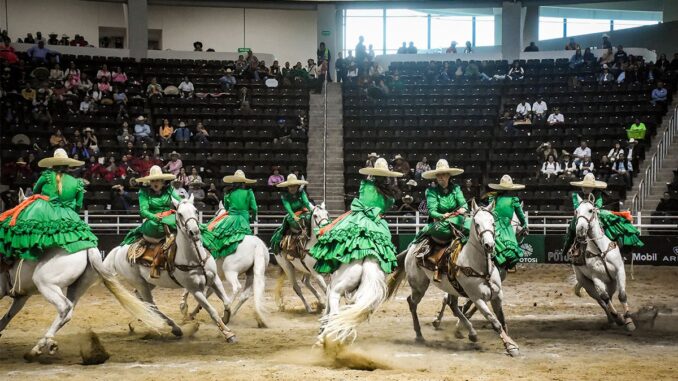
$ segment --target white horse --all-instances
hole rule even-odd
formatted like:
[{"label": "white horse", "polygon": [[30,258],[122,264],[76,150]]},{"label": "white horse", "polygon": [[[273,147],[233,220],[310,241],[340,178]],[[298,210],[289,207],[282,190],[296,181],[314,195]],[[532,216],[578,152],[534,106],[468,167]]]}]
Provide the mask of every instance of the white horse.
[{"label": "white horse", "polygon": [[[46,352],[52,355],[58,351],[58,344],[54,339],[57,332],[71,320],[75,306],[84,293],[98,280],[102,279],[105,286],[131,315],[154,329],[158,329],[163,326],[164,322],[151,306],[141,301],[123,287],[115,275],[105,268],[101,253],[96,247],[70,254],[60,248],[54,248],[44,251],[38,261],[17,260],[12,265],[8,272],[0,272],[0,299],[7,295],[14,299],[8,311],[0,320],[0,334],[19,312],[31,295],[42,294],[57,310],[57,316],[48,330],[28,354],[29,358],[36,357]],[[19,201],[24,201],[24,192],[19,190]]]},{"label": "white horse", "polygon": [[[226,294],[224,322],[226,325],[240,308],[250,297],[254,296],[255,318],[260,328],[264,328],[268,326],[266,319],[267,312],[265,306],[265,271],[268,266],[270,258],[267,246],[261,239],[253,235],[247,235],[238,246],[235,252],[225,257],[216,260],[220,275],[231,287],[232,296]],[[187,300],[189,293],[187,290],[183,295],[179,309],[186,315],[188,309]],[[201,308],[200,304],[186,317],[193,320]],[[220,203],[216,216],[219,216],[227,212],[224,208],[223,203]],[[242,273],[246,273],[245,287],[243,288],[238,278]],[[235,308],[231,309],[231,303],[237,298],[238,300]],[[211,295],[211,290],[207,289],[207,296]]]},{"label": "white horse", "polygon": [[[608,324],[616,323],[624,326],[629,332],[636,329],[630,314],[626,291],[626,277],[623,259],[618,246],[607,237],[600,225],[600,221],[598,217],[599,211],[595,206],[591,195],[588,200],[583,200],[577,195],[580,204],[575,211],[576,225],[576,244],[585,244],[585,252],[581,254],[585,256],[583,265],[572,264],[577,281],[575,288],[576,295],[580,297],[580,288],[583,287],[590,296],[597,301],[606,313],[608,320]],[[624,309],[623,315],[617,312],[610,300],[618,289],[618,298]]]},{"label": "white horse", "polygon": [[[278,302],[279,309],[283,309],[282,289],[281,285],[284,280],[285,275],[289,278],[293,289],[299,297],[308,313],[312,313],[311,309],[304,297],[301,289],[297,281],[297,273],[302,273],[302,281],[307,288],[311,291],[318,301],[319,305],[324,305],[327,289],[327,285],[323,276],[316,272],[314,268],[317,260],[307,253],[314,246],[317,241],[315,230],[330,222],[329,214],[325,208],[324,202],[313,208],[311,219],[311,234],[305,246],[306,254],[303,259],[296,258],[290,261],[284,251],[275,255],[276,261],[283,271],[278,281],[279,285],[276,289],[276,299]],[[311,283],[311,278],[315,279],[324,294],[322,300],[320,295]]]},{"label": "white horse", "polygon": [[[433,282],[437,287],[453,297],[452,307],[455,314],[462,322],[469,332],[469,340],[477,342],[477,333],[465,315],[460,311],[456,302],[459,296],[467,296],[491,324],[502,340],[509,355],[516,356],[520,353],[518,346],[508,335],[502,307],[503,294],[499,270],[494,266],[492,257],[494,252],[495,241],[494,218],[492,212],[493,204],[486,208],[478,207],[473,200],[471,204],[472,214],[472,225],[468,241],[462,249],[456,261],[456,279],[461,289],[459,292],[446,276],[439,282]],[[417,313],[417,306],[425,294],[434,275],[432,271],[420,267],[417,262],[415,245],[411,245],[404,256],[404,266],[395,271],[389,279],[388,290],[388,297],[393,296],[406,274],[413,293],[407,299],[412,317],[417,342],[424,342]],[[489,300],[496,315],[491,312],[488,305]],[[399,265],[403,258],[402,253],[399,257]]]},{"label": "white horse", "polygon": [[176,211],[176,218],[177,232],[176,241],[177,249],[175,259],[175,272],[162,271],[160,278],[150,278],[150,268],[129,262],[127,255],[129,245],[120,246],[112,250],[103,263],[110,269],[120,274],[135,287],[140,298],[154,307],[172,329],[172,333],[178,337],[183,335],[181,328],[171,319],[157,310],[151,291],[156,287],[186,289],[192,294],[201,306],[207,310],[226,340],[230,343],[236,342],[236,336],[225,324],[208,301],[204,291],[208,287],[212,288],[225,305],[227,298],[223,285],[217,274],[217,266],[215,261],[202,245],[200,227],[197,211],[193,203],[193,195],[186,199],[178,201],[173,200]]}]

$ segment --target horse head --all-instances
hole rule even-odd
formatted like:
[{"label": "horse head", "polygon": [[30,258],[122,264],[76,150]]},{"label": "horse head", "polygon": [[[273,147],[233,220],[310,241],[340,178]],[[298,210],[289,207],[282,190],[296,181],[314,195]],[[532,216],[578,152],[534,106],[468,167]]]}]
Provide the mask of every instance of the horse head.
[{"label": "horse head", "polygon": [[471,204],[473,230],[470,234],[474,234],[480,242],[485,253],[485,254],[493,256],[494,255],[495,241],[495,221],[493,212],[495,204],[494,201],[487,207],[481,207],[476,204],[474,199]]},{"label": "horse head", "polygon": [[328,224],[330,220],[329,212],[326,210],[324,201],[320,205],[313,206],[311,221],[312,225],[311,228],[313,229],[322,227]]},{"label": "horse head", "polygon": [[589,232],[593,221],[597,216],[598,210],[595,206],[595,197],[590,193],[588,199],[584,200],[577,194],[578,205],[579,204],[575,211],[576,225],[576,235],[578,240],[584,240]]},{"label": "horse head", "polygon": [[184,234],[194,241],[199,241],[201,237],[200,225],[198,212],[194,204],[194,198],[192,194],[188,198],[180,201],[172,200],[176,211],[176,222],[178,231]]}]

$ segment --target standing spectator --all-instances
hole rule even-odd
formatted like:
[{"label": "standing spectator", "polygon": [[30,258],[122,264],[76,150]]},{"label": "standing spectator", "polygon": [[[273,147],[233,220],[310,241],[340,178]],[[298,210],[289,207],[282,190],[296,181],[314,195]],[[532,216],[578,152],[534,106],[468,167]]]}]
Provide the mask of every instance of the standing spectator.
[{"label": "standing spectator", "polygon": [[667,103],[667,98],[668,94],[667,90],[664,86],[663,81],[662,83],[661,81],[657,83],[657,87],[651,91],[651,103],[654,105],[661,104],[659,105],[665,106]]},{"label": "standing spectator", "polygon": [[183,81],[179,84],[178,89],[180,92],[182,98],[189,98],[193,97],[194,90],[194,86],[192,82],[190,81],[188,76],[184,76],[184,77]]},{"label": "standing spectator", "polygon": [[272,168],[272,173],[269,177],[267,182],[269,186],[275,186],[280,183],[286,180],[285,179],[280,173],[279,170],[280,166],[275,166],[273,167]]},{"label": "standing spectator", "polygon": [[560,112],[559,107],[554,107],[554,112],[550,114],[547,120],[547,123],[551,126],[557,125],[561,125],[565,123],[564,115]]},{"label": "standing spectator", "polygon": [[581,140],[580,145],[580,146],[575,149],[573,153],[575,165],[579,166],[579,165],[586,157],[590,158],[591,156],[591,149],[587,146],[587,142],[585,140]]},{"label": "standing spectator", "polygon": [[123,184],[117,184],[112,186],[111,191],[111,195],[110,204],[111,210],[116,211],[125,211],[129,210],[132,204],[132,200],[128,193],[125,190]]},{"label": "standing spectator", "polygon": [[619,45],[615,54],[614,55],[614,59],[615,65],[617,68],[621,68],[622,66],[628,62],[628,54],[623,50],[623,46]]},{"label": "standing spectator", "polygon": [[418,50],[417,49],[412,41],[410,41],[408,46],[407,49],[407,53],[410,54],[417,54]]},{"label": "standing spectator", "polygon": [[194,139],[197,143],[202,144],[206,144],[209,140],[209,134],[202,122],[198,122],[196,128],[196,132],[194,136]]},{"label": "standing spectator", "polygon": [[146,93],[149,98],[157,97],[161,97],[163,94],[163,90],[161,85],[157,82],[157,77],[152,77],[151,80],[150,84],[147,86]]},{"label": "standing spectator", "polygon": [[590,173],[594,173],[594,165],[592,161],[591,160],[591,156],[589,155],[590,156],[585,156],[579,165],[579,177],[583,177]]},{"label": "standing spectator", "polygon": [[415,179],[417,180],[421,180],[421,175],[425,172],[431,170],[431,168],[427,160],[427,157],[422,157],[421,161],[417,162],[416,166],[415,167]]},{"label": "standing spectator", "polygon": [[464,54],[469,54],[473,52],[472,45],[470,41],[466,41],[465,45]]},{"label": "standing spectator", "polygon": [[158,133],[160,140],[161,143],[169,143],[171,140],[174,133],[174,129],[169,120],[168,119],[164,119],[163,121],[163,125],[159,128],[159,132]]},{"label": "standing spectator", "polygon": [[540,96],[537,101],[533,103],[532,107],[532,111],[534,115],[534,122],[544,123],[547,117],[545,112],[549,110],[546,103],[543,99],[543,96]]},{"label": "standing spectator", "polygon": [[191,139],[191,132],[184,122],[183,121],[179,123],[179,126],[174,133],[174,138],[176,142],[182,143],[186,143],[190,141]]},{"label": "standing spectator", "polygon": [[84,146],[90,150],[94,155],[98,155],[100,152],[98,143],[98,139],[94,133],[93,128],[88,127],[83,130],[84,134],[83,141]]},{"label": "standing spectator", "polygon": [[[330,50],[326,46],[324,42],[320,42],[319,47],[317,50],[317,60],[320,65],[322,62],[326,62],[329,70],[329,65],[331,61],[331,54]],[[331,77],[328,72],[327,76],[327,80],[330,81],[332,80]]]},{"label": "standing spectator", "polygon": [[530,42],[529,46],[525,47],[524,52],[538,52],[539,50],[538,46],[534,43],[536,42]]},{"label": "standing spectator", "polygon": [[632,138],[628,142],[626,152],[626,160],[628,165],[629,175],[632,184],[633,171],[637,170],[639,161],[641,156],[641,150],[637,146],[637,141]]},{"label": "standing spectator", "polygon": [[178,176],[183,168],[183,164],[181,160],[178,152],[174,151],[170,155],[170,160],[162,167],[168,172]]},{"label": "standing spectator", "polygon": [[61,56],[59,52],[51,50],[45,47],[45,41],[38,41],[38,43],[32,47],[27,50],[26,53],[32,63],[37,64],[46,64],[50,62],[50,58],[53,57],[58,64]]},{"label": "standing spectator", "polygon": [[373,61],[375,57],[375,53],[372,44],[369,44],[367,53],[367,57],[368,62],[372,62]]},{"label": "standing spectator", "polygon": [[547,179],[549,179],[556,176],[560,173],[561,169],[560,164],[556,160],[555,156],[550,154],[547,159],[542,165],[541,170],[542,175]]},{"label": "standing spectator", "polygon": [[335,62],[335,68],[337,75],[337,82],[342,83],[340,82],[345,82],[347,73],[348,62],[342,58],[342,53],[340,52],[339,51],[337,60]]},{"label": "standing spectator", "polygon": [[359,41],[355,48],[355,60],[362,65],[362,64],[367,57],[367,53],[366,49],[364,45],[364,38],[363,36],[359,36]]},{"label": "standing spectator", "polygon": [[602,48],[605,49],[612,49],[612,44],[609,39],[609,35],[607,34],[603,34],[602,37]]},{"label": "standing spectator", "polygon": [[574,37],[570,37],[569,41],[565,47],[565,50],[576,50],[581,49],[579,45],[580,44],[577,44]]},{"label": "standing spectator", "polygon": [[456,42],[458,41],[452,41],[450,45],[451,46],[446,49],[446,54],[457,54],[457,49],[456,47],[458,43]]},{"label": "standing spectator", "polygon": [[524,100],[518,104],[515,111],[516,112],[515,117],[518,119],[528,119],[532,109],[528,101]]},{"label": "standing spectator", "polygon": [[136,121],[134,128],[134,132],[135,140],[140,143],[146,143],[151,144],[154,142],[152,136],[152,132],[150,126],[146,124],[146,120],[143,116],[139,116]]}]

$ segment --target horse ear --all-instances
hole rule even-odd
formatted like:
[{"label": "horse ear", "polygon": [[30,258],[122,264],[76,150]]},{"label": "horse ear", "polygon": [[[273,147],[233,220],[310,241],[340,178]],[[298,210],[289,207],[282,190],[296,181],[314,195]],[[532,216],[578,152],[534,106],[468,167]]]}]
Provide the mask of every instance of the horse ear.
[{"label": "horse ear", "polygon": [[492,199],[494,200],[490,203],[486,209],[486,210],[491,212],[492,211],[495,209],[496,203],[496,199]]},{"label": "horse ear", "polygon": [[223,210],[224,208],[224,206],[223,201],[219,201],[218,211],[219,210]]},{"label": "horse ear", "polygon": [[24,193],[23,188],[20,187],[18,191],[18,198],[20,202],[24,200],[26,198]]},{"label": "horse ear", "polygon": [[577,205],[581,204],[582,200],[582,199],[579,194],[576,194],[577,201]]},{"label": "horse ear", "polygon": [[194,195],[191,193],[189,196],[188,200],[187,200],[190,204],[194,204]]},{"label": "horse ear", "polygon": [[471,206],[470,204],[472,212],[475,212],[478,208],[478,206],[474,198],[473,200],[472,198],[471,202]]},{"label": "horse ear", "polygon": [[326,208],[324,200],[320,205],[320,208],[324,210]]},{"label": "horse ear", "polygon": [[173,205],[175,209],[179,207],[180,201],[173,198],[171,199],[173,204]]}]

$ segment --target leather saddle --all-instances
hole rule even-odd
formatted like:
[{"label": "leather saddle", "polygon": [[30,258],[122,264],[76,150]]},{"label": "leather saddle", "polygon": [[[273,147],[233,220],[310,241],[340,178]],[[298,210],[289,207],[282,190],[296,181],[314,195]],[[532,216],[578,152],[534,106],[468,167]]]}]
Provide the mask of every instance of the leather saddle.
[{"label": "leather saddle", "polygon": [[134,242],[128,249],[127,256],[129,262],[151,268],[150,273],[151,278],[159,278],[161,274],[162,269],[169,271],[173,271],[175,257],[177,248],[174,235],[170,235],[165,238],[160,240],[154,239],[147,237],[143,237]]},{"label": "leather saddle", "polygon": [[419,266],[434,272],[434,276],[433,280],[440,283],[440,276],[445,273],[450,280],[454,274],[456,258],[461,250],[462,246],[458,239],[446,242],[442,242],[430,238],[420,243],[416,254],[417,262]]},{"label": "leather saddle", "polygon": [[306,255],[306,244],[308,240],[308,236],[301,233],[301,231],[296,231],[298,232],[284,235],[281,241],[281,248],[286,254],[288,260],[303,259]]}]

